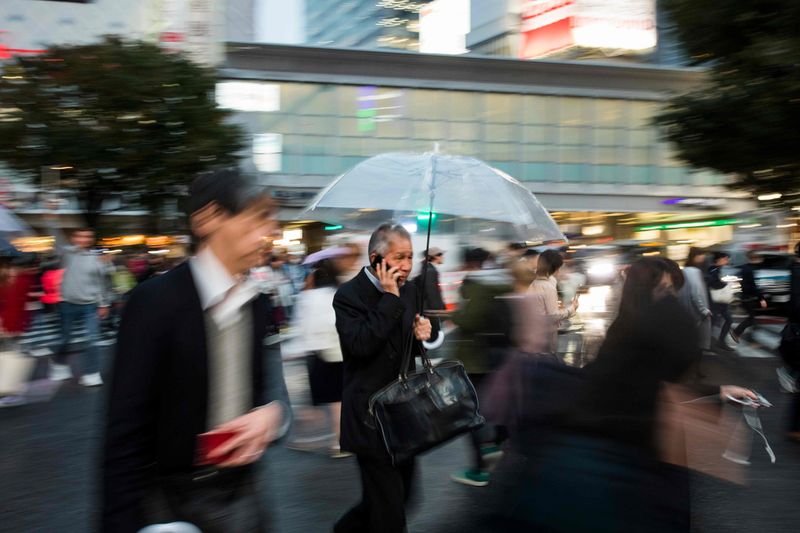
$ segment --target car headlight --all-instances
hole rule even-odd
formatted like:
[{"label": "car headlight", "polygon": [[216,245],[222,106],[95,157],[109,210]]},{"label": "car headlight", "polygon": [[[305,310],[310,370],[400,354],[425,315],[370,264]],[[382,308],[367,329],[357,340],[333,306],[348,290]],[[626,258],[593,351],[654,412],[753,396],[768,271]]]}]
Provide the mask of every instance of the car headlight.
[{"label": "car headlight", "polygon": [[615,270],[615,266],[612,262],[608,261],[598,261],[590,265],[587,271],[589,275],[602,276],[609,275],[613,274]]}]

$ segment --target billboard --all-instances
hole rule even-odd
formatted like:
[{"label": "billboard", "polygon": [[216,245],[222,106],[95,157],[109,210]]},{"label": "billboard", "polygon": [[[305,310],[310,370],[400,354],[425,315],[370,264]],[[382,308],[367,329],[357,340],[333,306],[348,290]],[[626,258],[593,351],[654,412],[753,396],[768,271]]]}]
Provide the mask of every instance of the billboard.
[{"label": "billboard", "polygon": [[525,0],[521,12],[521,33],[520,58],[529,59],[547,56],[571,48],[584,48],[608,50],[622,52],[648,52],[655,48],[657,41],[655,0]]},{"label": "billboard", "polygon": [[420,52],[438,54],[463,54],[467,52],[466,46],[466,37],[470,30],[470,0],[436,0],[429,3],[420,9],[419,19],[420,39]]},{"label": "billboard", "polygon": [[224,0],[163,0],[159,38],[162,47],[167,50],[185,52],[190,58],[199,63],[211,66],[218,64],[223,60],[224,50]]}]

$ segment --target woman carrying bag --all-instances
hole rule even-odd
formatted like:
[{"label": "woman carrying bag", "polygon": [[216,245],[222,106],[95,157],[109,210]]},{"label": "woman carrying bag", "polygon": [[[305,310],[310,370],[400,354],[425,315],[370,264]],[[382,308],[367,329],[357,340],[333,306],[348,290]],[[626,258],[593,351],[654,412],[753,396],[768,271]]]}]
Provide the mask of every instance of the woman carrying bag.
[{"label": "woman carrying bag", "polygon": [[711,299],[711,309],[713,313],[713,325],[717,324],[721,320],[722,322],[719,335],[716,341],[716,348],[722,351],[729,352],[735,351],[727,345],[726,340],[732,325],[732,318],[730,310],[730,305],[733,299],[733,290],[730,284],[722,280],[722,268],[729,264],[729,255],[723,252],[713,252],[713,264],[709,269],[708,274],[706,279]]}]

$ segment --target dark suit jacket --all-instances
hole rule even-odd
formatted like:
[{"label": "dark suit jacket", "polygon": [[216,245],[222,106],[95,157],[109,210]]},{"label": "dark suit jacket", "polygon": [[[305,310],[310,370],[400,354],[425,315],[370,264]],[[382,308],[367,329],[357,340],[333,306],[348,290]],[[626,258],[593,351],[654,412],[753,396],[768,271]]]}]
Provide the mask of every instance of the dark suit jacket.
[{"label": "dark suit jacket", "polygon": [[[189,470],[193,467],[197,435],[210,430],[207,424],[208,392],[208,353],[203,311],[189,264],[185,263],[165,274],[149,280],[132,291],[121,321],[111,386],[104,447],[102,509],[103,530],[116,533],[137,531],[145,525],[142,501],[158,475]],[[278,399],[288,404],[279,351],[264,349],[264,339],[272,329],[268,299],[262,295],[251,303],[253,316],[252,393],[254,408]]]},{"label": "dark suit jacket", "polygon": [[[414,315],[418,312],[419,292],[414,281],[407,282],[401,289],[399,298],[391,294],[379,292],[362,269],[356,277],[340,286],[334,298],[333,306],[336,314],[336,325],[343,354],[344,372],[341,425],[341,448],[359,454],[389,458],[368,411],[368,402],[371,395],[398,378],[406,345],[411,341],[414,356],[420,353],[420,343],[413,339],[413,327]],[[413,369],[414,361],[412,357],[409,367]]]}]

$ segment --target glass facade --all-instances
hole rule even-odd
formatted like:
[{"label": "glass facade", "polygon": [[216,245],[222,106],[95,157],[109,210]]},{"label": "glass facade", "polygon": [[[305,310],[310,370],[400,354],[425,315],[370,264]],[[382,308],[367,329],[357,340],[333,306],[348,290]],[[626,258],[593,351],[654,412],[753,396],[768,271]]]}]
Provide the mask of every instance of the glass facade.
[{"label": "glass facade", "polygon": [[431,151],[437,142],[444,152],[477,157],[523,181],[577,183],[658,185],[721,185],[725,177],[713,173],[691,172],[676,159],[667,144],[659,140],[657,130],[651,121],[660,104],[652,101],[367,86],[277,82],[280,101],[276,111],[243,112],[238,115],[252,135],[273,135],[281,145],[272,149],[279,162],[262,175],[268,178],[271,172],[289,177],[335,176],[370,156],[389,151]]}]

